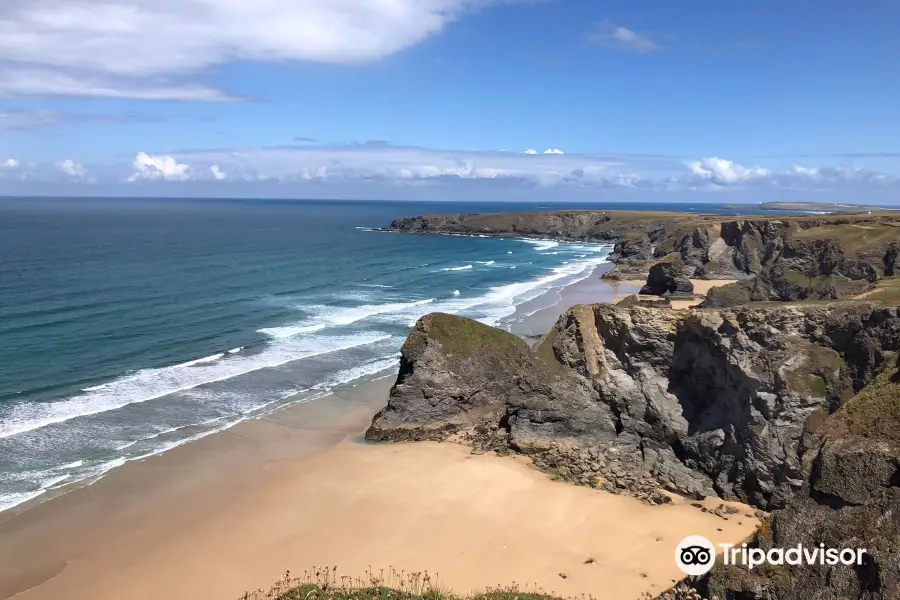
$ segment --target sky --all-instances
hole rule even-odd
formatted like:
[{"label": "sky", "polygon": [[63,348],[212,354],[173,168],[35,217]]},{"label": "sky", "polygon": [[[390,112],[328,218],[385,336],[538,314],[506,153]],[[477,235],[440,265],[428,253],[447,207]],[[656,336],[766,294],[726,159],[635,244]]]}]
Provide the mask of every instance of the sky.
[{"label": "sky", "polygon": [[752,2],[645,0],[1,0],[0,5],[0,195],[293,197],[302,198],[712,202],[814,201],[900,204],[900,8],[896,0],[759,0]]}]

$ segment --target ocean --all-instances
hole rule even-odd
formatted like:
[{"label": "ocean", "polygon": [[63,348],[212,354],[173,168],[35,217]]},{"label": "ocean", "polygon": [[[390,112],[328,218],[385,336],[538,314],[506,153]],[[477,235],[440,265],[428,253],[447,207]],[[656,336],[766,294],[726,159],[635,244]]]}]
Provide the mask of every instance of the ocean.
[{"label": "ocean", "polygon": [[[79,482],[88,483],[119,465],[159,453],[290,403],[314,400],[341,385],[395,373],[401,346],[416,319],[434,310],[465,315],[515,332],[523,317],[517,305],[552,305],[560,288],[588,277],[613,249],[608,245],[482,237],[406,235],[373,231],[400,216],[449,212],[489,212],[575,208],[636,208],[620,205],[214,200],[75,199],[0,199],[0,511]],[[733,213],[719,205],[641,204],[639,208]]]}]

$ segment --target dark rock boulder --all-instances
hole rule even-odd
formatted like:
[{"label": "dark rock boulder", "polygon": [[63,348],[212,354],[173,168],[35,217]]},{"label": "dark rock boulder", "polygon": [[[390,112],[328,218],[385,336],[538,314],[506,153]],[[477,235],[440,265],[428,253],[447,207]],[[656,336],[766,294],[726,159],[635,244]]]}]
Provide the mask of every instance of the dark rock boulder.
[{"label": "dark rock boulder", "polygon": [[646,285],[641,289],[640,293],[650,295],[672,295],[693,296],[693,283],[684,275],[685,267],[681,254],[675,252],[666,256],[660,261],[650,267]]},{"label": "dark rock boulder", "polygon": [[650,260],[653,256],[653,248],[648,237],[639,233],[629,233],[621,236],[617,241],[612,252],[609,257],[610,262],[641,261]]},{"label": "dark rock boulder", "polygon": [[439,440],[455,434],[466,433],[485,421],[497,424],[504,413],[510,390],[514,388],[520,370],[529,355],[528,345],[519,337],[466,318],[434,312],[420,319],[402,347],[399,376],[391,390],[387,406],[375,416],[365,438],[372,440]]}]

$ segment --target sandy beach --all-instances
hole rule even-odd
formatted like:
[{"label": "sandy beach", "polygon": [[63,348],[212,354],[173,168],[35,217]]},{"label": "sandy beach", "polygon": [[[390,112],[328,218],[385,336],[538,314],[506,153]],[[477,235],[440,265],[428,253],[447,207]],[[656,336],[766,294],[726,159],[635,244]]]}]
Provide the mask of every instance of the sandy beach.
[{"label": "sandy beach", "polygon": [[[619,301],[633,294],[636,294],[645,283],[643,280],[623,280],[619,281],[610,281],[606,284],[615,290],[615,294],[610,301],[614,303]],[[695,295],[705,297],[711,288],[719,286],[723,286],[734,282],[737,280],[712,280],[690,279],[694,286],[694,291]],[[676,310],[685,310],[699,305],[703,299],[674,300],[670,301],[672,308]],[[656,296],[645,295],[641,298],[651,299],[660,298]]]},{"label": "sandy beach", "polygon": [[287,568],[296,573],[315,564],[337,564],[341,573],[362,575],[368,565],[438,572],[441,583],[459,592],[517,581],[565,595],[592,593],[617,598],[637,598],[643,591],[660,592],[680,576],[673,560],[674,546],[687,534],[703,534],[714,541],[739,540],[751,534],[757,521],[743,516],[745,508],[728,521],[698,510],[680,498],[668,506],[650,507],[631,498],[552,481],[521,458],[471,454],[467,448],[450,443],[365,444],[359,438],[392,382],[385,379],[355,387],[322,400],[289,408],[264,419],[251,421],[155,457],[117,469],[96,484],[68,493],[16,515],[5,515],[0,529],[0,597],[33,600],[71,597],[98,600],[178,598],[234,598],[244,590],[268,585]]},{"label": "sandy beach", "polygon": [[[622,600],[661,592],[681,576],[672,556],[676,545],[686,535],[701,534],[716,542],[743,540],[758,524],[743,505],[728,521],[699,510],[681,497],[664,506],[648,506],[628,497],[552,481],[522,458],[471,454],[468,448],[450,443],[368,444],[361,438],[375,412],[384,405],[393,377],[342,388],[326,398],[289,407],[158,455],[113,470],[97,482],[33,506],[0,513],[0,598],[35,600],[82,598],[101,600],[178,598],[231,599],[248,590],[268,586],[288,568],[296,575],[315,565],[338,565],[340,573],[360,577],[368,566],[437,572],[440,584],[460,593],[515,582],[565,596],[585,594]],[[530,312],[528,322],[533,331],[546,332],[564,309],[578,303],[611,300],[612,287],[596,274],[564,289],[557,304]],[[704,505],[713,509],[721,501],[709,498]]]}]

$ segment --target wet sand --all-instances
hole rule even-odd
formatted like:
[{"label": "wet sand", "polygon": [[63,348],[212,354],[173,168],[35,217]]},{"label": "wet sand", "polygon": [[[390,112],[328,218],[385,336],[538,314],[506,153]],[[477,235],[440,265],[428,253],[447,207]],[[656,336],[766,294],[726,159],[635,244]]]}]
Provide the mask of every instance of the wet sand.
[{"label": "wet sand", "polygon": [[364,384],[310,404],[295,406],[111,472],[101,481],[39,505],[0,523],[0,598],[31,600],[82,598],[101,600],[178,598],[231,599],[248,589],[269,585],[286,569],[299,573],[313,565],[337,564],[341,574],[363,575],[367,566],[438,572],[440,582],[458,593],[516,581],[567,596],[585,593],[620,599],[636,598],[643,592],[660,592],[681,576],[673,557],[675,545],[688,534],[702,534],[714,541],[739,541],[753,532],[757,520],[743,516],[745,509],[727,521],[692,507],[682,498],[667,506],[650,507],[628,497],[552,481],[521,458],[471,454],[467,448],[450,443],[364,444],[359,437],[385,398],[391,379]]},{"label": "wet sand", "polygon": [[619,282],[601,279],[602,274],[611,270],[613,264],[602,264],[593,270],[590,276],[558,291],[556,297],[549,300],[543,296],[531,302],[520,305],[513,317],[521,316],[524,322],[512,331],[518,335],[533,336],[545,334],[552,328],[561,314],[571,307],[580,304],[607,302],[614,303],[623,297],[638,292],[644,282],[623,281]]}]

